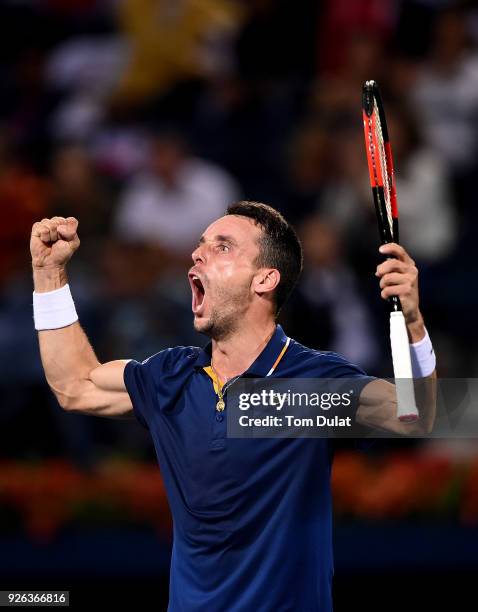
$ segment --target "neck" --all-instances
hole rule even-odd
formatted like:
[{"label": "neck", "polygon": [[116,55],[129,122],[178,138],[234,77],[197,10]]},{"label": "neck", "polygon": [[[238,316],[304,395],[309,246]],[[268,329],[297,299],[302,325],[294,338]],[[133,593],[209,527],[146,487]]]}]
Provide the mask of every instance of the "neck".
[{"label": "neck", "polygon": [[239,375],[246,371],[254,362],[263,350],[272,336],[276,328],[276,324],[274,320],[270,320],[266,324],[260,323],[243,325],[228,337],[221,340],[212,340],[212,364],[219,377],[224,382],[235,376]]}]

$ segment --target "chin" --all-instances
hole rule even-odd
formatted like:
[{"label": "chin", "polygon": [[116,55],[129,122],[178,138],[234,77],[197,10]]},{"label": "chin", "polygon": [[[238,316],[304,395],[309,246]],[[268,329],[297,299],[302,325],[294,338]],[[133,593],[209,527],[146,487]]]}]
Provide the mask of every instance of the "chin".
[{"label": "chin", "polygon": [[212,332],[212,328],[213,328],[212,322],[210,318],[202,318],[198,319],[196,316],[194,319],[194,327],[195,331],[208,335]]}]

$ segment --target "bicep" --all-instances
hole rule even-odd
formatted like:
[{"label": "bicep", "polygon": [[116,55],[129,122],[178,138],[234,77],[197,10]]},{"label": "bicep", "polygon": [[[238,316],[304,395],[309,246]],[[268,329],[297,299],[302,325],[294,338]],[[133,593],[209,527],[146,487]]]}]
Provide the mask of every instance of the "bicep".
[{"label": "bicep", "polygon": [[81,391],[77,396],[71,407],[72,410],[91,415],[115,418],[133,418],[133,407],[124,382],[124,369],[129,360],[115,360],[98,366],[90,371],[88,378],[83,384]]},{"label": "bicep", "polygon": [[90,380],[94,383],[97,388],[105,391],[118,392],[127,392],[124,380],[124,370],[129,360],[115,360],[100,365],[92,370],[89,376]]}]

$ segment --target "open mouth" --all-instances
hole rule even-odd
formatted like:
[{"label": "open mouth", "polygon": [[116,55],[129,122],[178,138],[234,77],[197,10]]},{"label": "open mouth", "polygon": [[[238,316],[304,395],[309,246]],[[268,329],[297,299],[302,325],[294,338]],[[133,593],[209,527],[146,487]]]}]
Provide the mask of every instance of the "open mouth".
[{"label": "open mouth", "polygon": [[204,302],[205,295],[205,291],[204,286],[201,280],[198,275],[193,274],[189,274],[189,279],[192,291],[192,310],[195,315],[202,309]]}]

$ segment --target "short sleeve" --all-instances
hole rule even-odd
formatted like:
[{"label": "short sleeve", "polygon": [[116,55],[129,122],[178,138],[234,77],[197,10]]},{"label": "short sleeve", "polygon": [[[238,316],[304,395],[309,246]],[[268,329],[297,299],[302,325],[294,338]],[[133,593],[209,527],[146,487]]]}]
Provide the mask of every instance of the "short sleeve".
[{"label": "short sleeve", "polygon": [[375,380],[375,377],[367,375],[363,369],[357,365],[350,362],[345,358],[343,356],[333,352],[327,352],[327,365],[326,372],[322,374],[330,378],[342,378],[353,379],[355,381],[356,388],[361,390],[364,386],[373,380]]},{"label": "short sleeve", "polygon": [[164,350],[141,362],[132,360],[127,363],[124,372],[124,380],[126,388],[131,400],[135,416],[140,423],[148,430],[153,410],[153,404],[156,398],[155,379],[157,371],[161,372],[164,362]]},{"label": "short sleeve", "polygon": [[364,387],[369,383],[375,379],[375,377],[367,375],[364,370],[355,364],[350,362],[342,356],[336,353],[327,352],[327,365],[323,374],[324,377],[333,379],[333,385],[334,391],[341,392],[352,392],[353,401],[349,411],[349,415],[354,417],[358,408],[360,395]]},{"label": "short sleeve", "polygon": [[[360,394],[367,384],[377,379],[376,377],[367,375],[364,370],[355,364],[348,362],[345,358],[338,354],[334,353],[329,353],[330,359],[330,364],[333,372],[332,376],[337,378],[337,384],[341,385],[342,381],[352,390],[354,398],[349,415],[355,419],[360,401]],[[373,439],[362,437],[367,431],[367,427],[356,424],[355,422],[354,429],[357,435],[353,442],[354,448],[360,451],[367,451],[374,443]]]},{"label": "short sleeve", "polygon": [[145,428],[150,429],[153,417],[171,408],[181,391],[192,369],[192,365],[199,351],[196,347],[175,347],[163,350],[141,362],[133,360],[127,363],[124,372],[124,379],[125,385],[132,402],[134,414],[137,419]]}]

